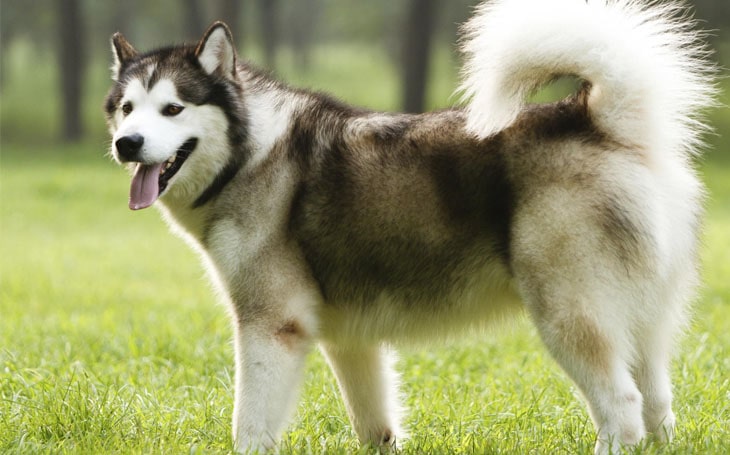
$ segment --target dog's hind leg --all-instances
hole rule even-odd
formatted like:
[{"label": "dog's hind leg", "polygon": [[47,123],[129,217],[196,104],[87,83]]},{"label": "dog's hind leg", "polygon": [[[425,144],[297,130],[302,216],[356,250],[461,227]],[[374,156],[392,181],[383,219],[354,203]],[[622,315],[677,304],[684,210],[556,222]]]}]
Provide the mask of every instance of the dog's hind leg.
[{"label": "dog's hind leg", "polygon": [[[561,210],[545,211],[551,202],[540,202],[533,215],[526,211],[522,213],[514,231],[513,268],[517,282],[530,314],[548,350],[580,389],[586,400],[598,434],[596,454],[616,453],[621,446],[637,445],[646,434],[642,412],[643,398],[632,373],[635,350],[632,324],[642,302],[633,279],[614,252],[605,248],[606,243],[599,228],[585,214],[578,200],[560,193],[549,196],[563,205]],[[575,216],[566,216],[571,208],[577,211]]]},{"label": "dog's hind leg", "polygon": [[536,323],[542,338],[551,353],[579,388],[586,399],[592,419],[597,430],[596,454],[615,453],[622,445],[631,446],[638,444],[645,435],[645,431],[642,414],[642,396],[631,374],[630,365],[626,360],[620,347],[614,341],[615,332],[609,335],[608,328],[598,323],[588,314],[581,311],[556,316],[535,316]]},{"label": "dog's hind leg", "polygon": [[670,349],[673,343],[672,337],[675,333],[667,320],[657,320],[653,326],[644,326],[642,332],[642,342],[637,345],[637,358],[634,373],[638,386],[644,398],[643,415],[647,430],[659,441],[668,442],[673,438],[675,421],[675,416],[671,408],[672,400],[671,380],[669,375]]},{"label": "dog's hind leg", "polygon": [[342,347],[331,344],[323,344],[322,349],[337,379],[347,410],[351,422],[358,437],[363,444],[370,444],[374,446],[394,446],[406,435],[401,431],[399,421],[400,407],[397,388],[397,375],[393,369],[391,354],[387,349],[381,346],[365,347]]},{"label": "dog's hind leg", "polygon": [[693,174],[680,166],[667,166],[659,181],[664,183],[660,190],[666,194],[661,198],[665,207],[652,217],[653,232],[656,236],[654,242],[656,254],[652,255],[642,290],[647,297],[641,304],[643,316],[636,319],[634,330],[636,340],[635,347],[634,376],[644,399],[643,415],[647,430],[659,443],[672,441],[676,419],[672,409],[672,387],[670,373],[670,365],[673,351],[688,321],[688,307],[695,296],[700,281],[698,269],[698,244],[701,209],[701,188]]},{"label": "dog's hind leg", "polygon": [[653,312],[648,315],[635,331],[641,340],[636,346],[636,355],[634,374],[639,388],[644,398],[643,414],[647,430],[660,442],[668,442],[672,440],[676,418],[672,410],[672,388],[670,374],[671,355],[680,333],[686,323],[686,306],[691,300],[697,281],[697,273],[693,265],[695,261],[688,257],[676,271],[660,285],[656,286],[658,290]]},{"label": "dog's hind leg", "polygon": [[[533,300],[528,298],[528,305],[541,337],[549,351],[580,389],[586,400],[598,434],[596,454],[615,453],[621,445],[634,446],[646,435],[642,413],[642,395],[632,376],[629,351],[625,345],[625,329],[615,325],[615,321],[603,321],[596,315],[602,310],[592,311],[592,305],[606,305],[607,301],[586,295],[574,296],[554,295]],[[547,289],[543,288],[542,293],[551,294]]]}]

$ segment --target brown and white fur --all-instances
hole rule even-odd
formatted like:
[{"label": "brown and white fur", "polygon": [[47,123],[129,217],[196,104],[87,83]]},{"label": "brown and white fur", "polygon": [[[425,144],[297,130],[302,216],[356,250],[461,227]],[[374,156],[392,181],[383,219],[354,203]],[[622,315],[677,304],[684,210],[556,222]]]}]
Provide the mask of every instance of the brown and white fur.
[{"label": "brown and white fur", "polygon": [[[691,21],[676,3],[623,0],[493,0],[482,4],[465,27],[464,107],[416,115],[383,113],[350,107],[325,95],[292,89],[238,59],[228,28],[216,22],[198,44],[138,53],[119,33],[113,37],[114,81],[106,106],[114,158],[134,170],[129,206],[135,210],[156,204],[171,227],[197,249],[234,316],[236,369],[233,435],[238,452],[275,447],[294,407],[306,353],[317,343],[336,375],[353,426],[361,442],[389,446],[404,439],[390,348],[403,344],[445,339],[480,328],[513,309],[526,308],[549,351],[581,390],[597,430],[597,454],[637,444],[650,432],[659,440],[671,440],[675,423],[669,367],[673,345],[698,282],[697,247],[703,189],[690,165],[704,127],[698,114],[712,101],[711,67]],[[525,105],[525,98],[532,91],[560,75],[575,75],[585,82],[577,94],[553,104]]]}]

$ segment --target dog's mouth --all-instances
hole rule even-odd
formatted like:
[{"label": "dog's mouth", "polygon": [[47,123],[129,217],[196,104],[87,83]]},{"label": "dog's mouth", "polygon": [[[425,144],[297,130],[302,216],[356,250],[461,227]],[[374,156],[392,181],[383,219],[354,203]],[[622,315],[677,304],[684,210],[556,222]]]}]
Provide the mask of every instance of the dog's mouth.
[{"label": "dog's mouth", "polygon": [[133,210],[138,210],[146,208],[152,205],[166,189],[170,180],[181,169],[183,164],[196,147],[198,141],[197,137],[186,140],[172,157],[165,162],[150,164],[138,163],[135,169],[131,182],[129,202],[129,208]]}]

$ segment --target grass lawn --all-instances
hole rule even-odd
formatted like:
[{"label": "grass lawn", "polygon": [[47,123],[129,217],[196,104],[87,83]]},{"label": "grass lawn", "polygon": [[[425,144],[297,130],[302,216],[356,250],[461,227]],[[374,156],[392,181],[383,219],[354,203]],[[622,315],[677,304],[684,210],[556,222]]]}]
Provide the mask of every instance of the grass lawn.
[{"label": "grass lawn", "polygon": [[[34,140],[3,142],[0,165],[0,453],[226,453],[231,451],[230,430],[233,367],[230,329],[226,309],[216,303],[196,257],[180,240],[170,235],[154,209],[133,213],[127,209],[128,175],[103,156],[108,146],[104,138],[73,146],[29,145]],[[570,382],[544,351],[533,329],[522,319],[510,328],[445,347],[416,349],[402,354],[399,364],[411,436],[401,453],[586,453],[592,450],[595,434],[586,412]],[[696,306],[696,316],[673,368],[678,422],[676,442],[666,448],[647,447],[636,453],[730,453],[730,160],[720,157],[703,164],[702,171],[711,192],[703,248],[705,286]],[[283,453],[351,453],[359,450],[333,379],[319,353],[311,353],[298,412],[285,437]],[[13,99],[10,89],[4,99],[3,129],[7,134]],[[716,146],[727,148],[720,136]]]},{"label": "grass lawn", "polygon": [[[232,409],[232,364],[229,326],[225,308],[215,304],[196,257],[176,238],[170,236],[154,210],[131,213],[126,207],[128,176],[102,156],[104,143],[46,149],[7,146],[3,147],[0,259],[0,453],[224,453],[230,451],[229,422]],[[400,363],[412,437],[404,446],[404,453],[442,452],[459,453],[570,453],[590,451],[594,432],[572,386],[547,355],[531,327],[522,320],[512,328],[451,346],[403,353]],[[660,453],[730,452],[730,286],[726,280],[730,273],[730,167],[711,164],[704,172],[712,191],[704,248],[706,286],[697,305],[696,318],[673,371],[676,387],[676,411],[680,417],[676,442]],[[293,452],[351,452],[358,448],[331,375],[317,351],[310,356],[301,405],[284,443]]]}]

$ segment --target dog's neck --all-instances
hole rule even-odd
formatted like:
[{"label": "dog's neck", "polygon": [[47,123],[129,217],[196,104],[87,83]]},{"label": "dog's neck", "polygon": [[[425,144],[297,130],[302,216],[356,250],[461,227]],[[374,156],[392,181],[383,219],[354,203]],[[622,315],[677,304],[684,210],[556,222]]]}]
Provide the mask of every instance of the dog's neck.
[{"label": "dog's neck", "polygon": [[[236,174],[253,175],[272,158],[276,149],[285,150],[289,153],[307,153],[306,150],[291,150],[298,145],[292,143],[291,139],[297,129],[305,125],[308,146],[312,147],[318,135],[320,140],[327,140],[318,134],[314,125],[318,128],[323,125],[322,119],[313,117],[312,107],[325,97],[304,91],[290,88],[255,69],[242,65],[238,74],[241,90],[241,97],[238,103],[232,103],[242,110],[236,114],[245,120],[246,140],[240,144],[221,141],[214,146],[227,148],[220,154],[238,158],[239,167]],[[165,218],[173,229],[198,245],[204,245],[209,222],[210,206],[215,205],[217,194],[210,200],[199,203],[203,194],[197,186],[194,192],[191,188],[173,188],[159,200],[158,205]],[[208,186],[223,174],[223,164],[210,171]]]},{"label": "dog's neck", "polygon": [[258,166],[267,159],[273,148],[289,134],[296,116],[301,115],[309,102],[307,95],[290,89],[261,75],[251,75],[245,72],[239,73],[243,79],[243,97],[247,118],[248,143],[249,153],[246,166],[249,170]]}]

